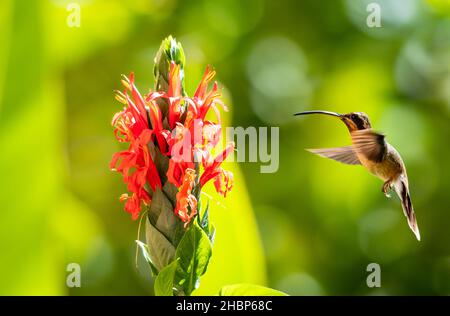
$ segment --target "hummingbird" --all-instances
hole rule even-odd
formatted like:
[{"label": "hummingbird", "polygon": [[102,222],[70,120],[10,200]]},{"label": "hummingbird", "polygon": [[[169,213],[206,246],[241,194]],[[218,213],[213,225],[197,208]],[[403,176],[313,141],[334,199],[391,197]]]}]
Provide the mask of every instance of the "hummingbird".
[{"label": "hummingbird", "polygon": [[403,160],[397,150],[387,142],[384,135],[372,130],[371,124],[368,116],[362,112],[353,112],[346,114],[341,114],[333,112],[315,110],[296,113],[293,115],[300,115],[319,114],[331,116],[338,118],[347,126],[352,140],[352,145],[343,147],[316,149],[306,149],[309,151],[320,156],[338,161],[339,162],[352,165],[361,165],[374,175],[384,181],[382,188],[382,192],[389,198],[389,190],[393,188],[401,201],[403,212],[407,219],[408,225],[420,242],[420,235],[410,195],[407,173]]}]

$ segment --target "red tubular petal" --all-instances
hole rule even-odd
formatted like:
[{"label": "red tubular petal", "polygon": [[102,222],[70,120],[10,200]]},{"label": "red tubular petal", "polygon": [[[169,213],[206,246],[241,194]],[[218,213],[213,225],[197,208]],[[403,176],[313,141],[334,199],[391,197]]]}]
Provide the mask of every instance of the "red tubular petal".
[{"label": "red tubular petal", "polygon": [[222,172],[222,168],[219,168],[221,164],[228,156],[234,149],[234,143],[229,143],[227,147],[218,155],[216,156],[212,162],[203,162],[204,166],[204,172],[200,178],[200,182],[201,186],[203,186],[210,180],[214,178],[220,173]]},{"label": "red tubular petal", "polygon": [[206,92],[207,87],[209,82],[213,79],[215,75],[215,71],[211,70],[209,66],[208,66],[205,71],[204,75],[194,95],[194,99],[195,98],[203,99]]},{"label": "red tubular petal", "polygon": [[169,97],[177,97],[181,96],[181,85],[180,70],[180,66],[178,65],[173,61],[172,61],[170,66],[169,79],[169,84],[168,91]]},{"label": "red tubular petal", "polygon": [[157,132],[161,131],[163,128],[162,118],[162,114],[160,108],[156,105],[154,101],[153,100],[148,102],[150,120],[154,131]]},{"label": "red tubular petal", "polygon": [[159,176],[157,169],[153,161],[150,157],[150,161],[148,170],[147,175],[147,179],[153,191],[154,191],[162,186],[160,177]]},{"label": "red tubular petal", "polygon": [[228,156],[230,153],[234,151],[235,146],[236,145],[232,142],[227,145],[227,146],[221,153],[214,158],[214,164],[219,164],[225,160]]},{"label": "red tubular petal", "polygon": [[117,162],[119,159],[121,155],[121,152],[118,152],[114,154],[112,158],[109,166],[111,170],[114,170],[116,166]]},{"label": "red tubular petal", "polygon": [[181,109],[180,104],[182,95],[181,94],[181,85],[180,70],[180,66],[176,64],[176,63],[172,61],[170,66],[169,79],[168,77],[169,82],[168,93],[167,97],[169,105],[168,112],[168,119],[170,128],[174,128],[176,123],[179,119],[181,114]]},{"label": "red tubular petal", "polygon": [[134,193],[131,198],[129,198],[126,202],[125,206],[125,210],[132,215],[132,219],[135,220],[139,217],[139,214],[141,210],[140,200],[138,196]]},{"label": "red tubular petal", "polygon": [[140,138],[140,149],[142,152],[147,172],[147,179],[153,191],[162,186],[160,178],[155,164],[151,156],[147,145],[151,140],[151,136],[154,132],[147,129],[142,134]]},{"label": "red tubular petal", "polygon": [[165,93],[159,92],[150,92],[146,97],[146,102],[150,102],[155,100],[161,97],[167,97]]},{"label": "red tubular petal", "polygon": [[142,117],[146,117],[146,113],[145,104],[144,100],[142,96],[139,92],[137,88],[134,83],[134,75],[132,72],[130,75],[130,81],[131,91],[134,101],[135,99],[137,110],[138,108],[139,113]]},{"label": "red tubular petal", "polygon": [[[134,103],[129,97],[130,96],[126,95],[127,101],[128,102],[130,111],[131,111],[132,117],[136,120],[135,124],[139,126],[139,130],[141,131],[146,128],[148,128],[147,119],[146,121],[146,116],[142,116],[139,111],[139,110]],[[134,136],[136,137],[139,136],[135,134]]]},{"label": "red tubular petal", "polygon": [[165,138],[162,134],[164,130],[163,129],[162,114],[160,108],[155,104],[153,100],[152,100],[148,102],[150,119],[154,133],[156,137],[159,147],[162,153],[165,154],[167,151],[167,144]]},{"label": "red tubular petal", "polygon": [[181,185],[181,172],[178,164],[171,159],[170,158],[167,174],[168,181],[178,187]]},{"label": "red tubular petal", "polygon": [[[189,168],[185,170],[185,174],[183,178],[183,182],[179,189],[179,191],[176,196],[177,202],[174,212],[185,224],[185,228],[190,221],[197,213],[197,199],[191,193],[194,186],[195,178],[196,177],[195,170]],[[190,208],[190,213],[188,212]]]}]

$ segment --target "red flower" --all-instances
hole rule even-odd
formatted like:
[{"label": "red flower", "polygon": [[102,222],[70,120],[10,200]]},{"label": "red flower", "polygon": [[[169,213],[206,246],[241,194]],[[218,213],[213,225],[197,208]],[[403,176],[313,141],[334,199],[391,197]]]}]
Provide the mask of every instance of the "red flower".
[{"label": "red flower", "polygon": [[[212,159],[211,152],[219,143],[221,132],[220,115],[217,104],[227,110],[220,99],[221,95],[216,82],[208,92],[208,86],[216,73],[207,68],[193,98],[183,96],[180,74],[180,66],[172,62],[170,66],[167,92],[151,92],[143,98],[134,84],[134,75],[122,79],[125,91],[116,93],[116,99],[125,104],[125,108],[113,117],[112,124],[115,128],[114,132],[119,142],[129,143],[129,149],[114,154],[110,168],[121,173],[131,195],[125,194],[121,195],[121,201],[126,201],[125,210],[132,214],[133,219],[138,218],[142,204],[149,205],[153,191],[162,186],[161,179],[165,178],[177,187],[175,214],[187,225],[197,213],[197,200],[191,192],[197,184],[201,189],[209,180],[213,180],[217,192],[224,196],[231,190],[233,183],[233,173],[221,169],[221,163],[234,149],[234,144],[229,144],[221,154]],[[170,159],[165,175],[159,174],[149,149],[150,141],[164,155]],[[210,108],[214,111],[217,118],[217,123],[205,119]],[[158,105],[162,100],[168,103],[168,110],[164,117]]]},{"label": "red flower", "polygon": [[128,185],[128,190],[133,193],[132,198],[128,199],[125,207],[126,211],[131,214],[133,219],[136,219],[139,215],[141,208],[141,202],[148,204],[150,200],[149,192],[145,188],[145,184],[148,182],[153,191],[154,190],[159,187],[161,187],[161,181],[154,163],[151,157],[147,146],[151,136],[151,131],[148,129],[144,129],[137,139],[130,140],[130,146],[128,150],[115,153],[110,164],[110,168],[123,174],[123,179]]},{"label": "red flower", "polygon": [[221,164],[234,149],[234,144],[229,144],[225,150],[213,159],[211,159],[209,152],[205,151],[203,157],[203,163],[205,170],[200,178],[200,182],[201,186],[207,183],[209,180],[214,179],[214,184],[217,192],[225,197],[226,195],[231,189],[233,185],[233,175],[231,172],[223,170],[221,167]]},{"label": "red flower", "polygon": [[180,71],[180,66],[172,63],[169,75],[170,81],[169,79],[169,84],[167,96],[169,107],[168,120],[170,128],[174,129],[177,122],[179,122],[182,112],[182,108],[181,104],[182,98],[181,90],[182,88],[181,84]]},{"label": "red flower", "polygon": [[194,184],[196,175],[193,169],[187,168],[185,172],[182,185],[180,186],[179,191],[176,196],[177,202],[175,210],[176,215],[184,222],[186,227],[190,221],[197,213],[197,200],[195,196],[191,194]]}]

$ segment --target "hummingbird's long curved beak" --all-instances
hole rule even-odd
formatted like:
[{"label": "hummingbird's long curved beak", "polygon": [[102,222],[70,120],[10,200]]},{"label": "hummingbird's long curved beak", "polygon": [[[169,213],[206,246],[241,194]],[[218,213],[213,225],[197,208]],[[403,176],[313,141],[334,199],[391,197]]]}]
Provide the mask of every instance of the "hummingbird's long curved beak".
[{"label": "hummingbird's long curved beak", "polygon": [[315,110],[311,110],[313,111],[306,111],[295,113],[294,116],[302,115],[313,114],[321,114],[333,116],[337,117],[342,119],[343,115],[338,113],[327,111]]}]

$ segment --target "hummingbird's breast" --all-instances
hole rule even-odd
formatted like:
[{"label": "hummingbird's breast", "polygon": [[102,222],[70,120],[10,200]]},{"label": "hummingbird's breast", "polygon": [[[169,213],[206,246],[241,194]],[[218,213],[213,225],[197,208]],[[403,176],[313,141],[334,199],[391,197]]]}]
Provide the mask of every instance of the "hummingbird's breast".
[{"label": "hummingbird's breast", "polygon": [[398,152],[389,144],[387,144],[386,152],[381,162],[377,162],[369,159],[363,154],[358,153],[358,157],[362,165],[370,172],[376,176],[384,181],[395,179],[403,173],[404,169],[404,165],[402,160]]}]

